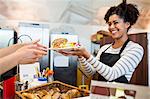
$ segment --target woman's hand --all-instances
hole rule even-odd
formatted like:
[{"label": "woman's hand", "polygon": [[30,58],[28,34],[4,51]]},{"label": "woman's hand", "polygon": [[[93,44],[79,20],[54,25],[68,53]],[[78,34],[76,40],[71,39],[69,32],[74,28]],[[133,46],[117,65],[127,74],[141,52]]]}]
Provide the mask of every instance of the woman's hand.
[{"label": "woman's hand", "polygon": [[47,54],[47,47],[44,46],[38,43],[40,41],[38,40],[36,41],[34,41],[31,43],[26,44],[15,52],[14,54],[16,54],[18,56],[19,60],[18,64],[22,64],[33,63],[37,61],[43,56]]},{"label": "woman's hand", "polygon": [[70,55],[74,56],[83,57],[87,59],[90,57],[90,53],[83,47],[78,47],[80,48],[74,48],[73,50],[69,51],[59,50],[58,52],[66,56],[72,56]]}]

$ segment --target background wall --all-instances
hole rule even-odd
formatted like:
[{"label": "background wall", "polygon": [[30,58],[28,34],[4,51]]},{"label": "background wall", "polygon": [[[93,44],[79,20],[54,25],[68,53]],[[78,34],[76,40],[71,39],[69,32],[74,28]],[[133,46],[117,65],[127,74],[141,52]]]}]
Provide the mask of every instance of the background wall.
[{"label": "background wall", "polygon": [[[105,22],[103,18],[105,13],[110,6],[118,5],[123,0],[0,0],[0,20],[3,25],[9,20],[20,20],[18,21],[25,20],[31,21],[50,22],[54,22],[58,23],[58,22],[62,23],[77,24],[86,25],[88,24],[93,25],[97,25],[106,26]],[[137,23],[134,27],[139,29],[143,29],[146,30],[150,28],[150,10],[149,3],[150,5],[150,0],[127,0],[128,3],[133,3],[137,5],[141,13],[141,15]],[[13,24],[10,22],[8,22],[7,25],[9,24]]]}]

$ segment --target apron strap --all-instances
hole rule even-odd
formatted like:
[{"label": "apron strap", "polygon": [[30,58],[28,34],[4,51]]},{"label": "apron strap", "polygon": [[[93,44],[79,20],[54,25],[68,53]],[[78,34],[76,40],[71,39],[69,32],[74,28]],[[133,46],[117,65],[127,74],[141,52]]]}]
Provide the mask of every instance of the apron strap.
[{"label": "apron strap", "polygon": [[119,53],[119,55],[120,55],[130,40],[128,39],[130,38],[128,38],[123,45]]},{"label": "apron strap", "polygon": [[110,46],[103,51],[104,52],[112,46],[112,43]]},{"label": "apron strap", "polygon": [[[119,55],[120,55],[126,46],[129,41],[130,41],[129,38],[128,38],[123,45],[119,53]],[[104,52],[113,45],[111,44],[110,46],[103,51]]]}]

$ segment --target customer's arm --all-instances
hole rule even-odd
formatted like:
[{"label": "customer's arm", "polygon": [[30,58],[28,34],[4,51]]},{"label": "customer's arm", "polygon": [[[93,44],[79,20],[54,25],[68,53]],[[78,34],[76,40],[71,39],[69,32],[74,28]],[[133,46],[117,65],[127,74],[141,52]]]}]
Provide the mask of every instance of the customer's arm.
[{"label": "customer's arm", "polygon": [[24,64],[33,63],[37,61],[38,61],[38,59],[42,57],[42,56],[47,54],[46,48],[37,44],[29,44],[31,45],[27,45],[17,50],[13,53],[9,55],[5,56],[1,58],[0,59],[0,75],[11,69],[18,64]]},{"label": "customer's arm", "polygon": [[24,46],[26,44],[15,44],[13,45],[5,48],[1,48],[0,51],[0,58],[1,58],[10,54],[14,52],[18,49]]},{"label": "customer's arm", "polygon": [[21,57],[15,54],[11,54],[2,58],[0,58],[0,75],[11,69],[19,63],[19,59],[21,59],[18,57]]},{"label": "customer's arm", "polygon": [[15,44],[5,48],[1,48],[0,51],[0,58],[2,58],[3,57],[11,54],[20,48],[26,45],[37,44],[40,46],[44,46],[37,43],[40,41],[39,39],[31,42],[21,43]]}]

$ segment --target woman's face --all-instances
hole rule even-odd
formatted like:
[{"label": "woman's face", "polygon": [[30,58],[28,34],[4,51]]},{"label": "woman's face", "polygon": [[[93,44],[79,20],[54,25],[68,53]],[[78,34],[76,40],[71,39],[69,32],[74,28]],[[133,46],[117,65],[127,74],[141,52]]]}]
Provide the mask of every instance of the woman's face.
[{"label": "woman's face", "polygon": [[109,19],[108,24],[107,22],[108,26],[108,29],[110,32],[113,39],[119,39],[125,36],[127,36],[127,29],[130,25],[129,22],[124,22],[124,20],[117,15],[115,14],[114,14],[110,16]]}]

